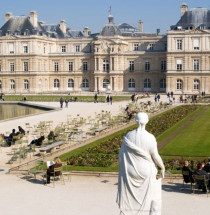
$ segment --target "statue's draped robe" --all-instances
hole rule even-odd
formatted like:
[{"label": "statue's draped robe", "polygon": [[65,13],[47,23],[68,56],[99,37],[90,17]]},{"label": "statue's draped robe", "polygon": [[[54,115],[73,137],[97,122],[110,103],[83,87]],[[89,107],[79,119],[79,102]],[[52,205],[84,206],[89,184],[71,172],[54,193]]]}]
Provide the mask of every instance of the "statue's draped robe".
[{"label": "statue's draped robe", "polygon": [[[161,215],[161,180],[156,179],[157,170],[155,165],[149,153],[143,150],[139,147],[137,147],[138,144],[132,142],[125,136],[119,155],[119,172],[118,189],[117,202],[119,206],[122,215]],[[137,132],[136,140],[139,141],[138,134]],[[148,138],[150,139],[150,135]],[[149,134],[148,132],[145,133]]]}]

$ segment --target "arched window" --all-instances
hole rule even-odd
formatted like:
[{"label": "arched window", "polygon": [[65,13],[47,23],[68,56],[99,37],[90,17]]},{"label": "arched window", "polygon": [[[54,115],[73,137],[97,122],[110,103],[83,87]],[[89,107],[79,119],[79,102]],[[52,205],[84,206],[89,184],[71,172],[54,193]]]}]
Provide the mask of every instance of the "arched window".
[{"label": "arched window", "polygon": [[107,88],[107,87],[110,83],[108,79],[104,79],[103,82],[103,88]]},{"label": "arched window", "polygon": [[60,83],[58,79],[54,79],[54,88],[59,88],[60,87]]},{"label": "arched window", "polygon": [[128,88],[131,89],[135,89],[135,80],[133,79],[129,79],[128,84]]},{"label": "arched window", "polygon": [[74,88],[74,80],[72,79],[68,79],[68,88]]},{"label": "arched window", "polygon": [[0,79],[0,89],[2,89],[2,81]]},{"label": "arched window", "polygon": [[199,90],[200,86],[200,81],[196,79],[195,78],[193,85],[194,90]]},{"label": "arched window", "polygon": [[144,90],[147,90],[145,91],[150,90],[151,90],[151,80],[149,79],[145,79],[144,82]]},{"label": "arched window", "polygon": [[10,80],[10,87],[11,89],[15,89],[15,81],[14,80]]},{"label": "arched window", "polygon": [[182,90],[183,86],[183,83],[181,79],[177,79],[177,90]]},{"label": "arched window", "polygon": [[162,79],[160,79],[160,90],[165,90],[166,88],[166,79],[164,78]]},{"label": "arched window", "polygon": [[25,90],[29,89],[29,82],[26,78],[24,81],[24,88]]},{"label": "arched window", "polygon": [[82,84],[82,88],[89,88],[89,81],[87,79],[83,79]]}]

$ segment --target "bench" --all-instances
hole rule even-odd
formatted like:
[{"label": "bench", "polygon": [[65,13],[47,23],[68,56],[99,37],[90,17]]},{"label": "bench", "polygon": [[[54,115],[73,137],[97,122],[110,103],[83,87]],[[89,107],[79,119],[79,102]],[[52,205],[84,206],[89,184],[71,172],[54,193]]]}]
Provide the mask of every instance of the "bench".
[{"label": "bench", "polygon": [[96,131],[94,132],[98,132],[100,135],[100,131],[101,132],[107,129],[109,126],[103,126],[94,130]]},{"label": "bench", "polygon": [[40,148],[39,151],[43,153],[49,152],[53,151],[56,147],[59,147],[65,143],[64,141],[60,141],[53,143],[47,146]]}]

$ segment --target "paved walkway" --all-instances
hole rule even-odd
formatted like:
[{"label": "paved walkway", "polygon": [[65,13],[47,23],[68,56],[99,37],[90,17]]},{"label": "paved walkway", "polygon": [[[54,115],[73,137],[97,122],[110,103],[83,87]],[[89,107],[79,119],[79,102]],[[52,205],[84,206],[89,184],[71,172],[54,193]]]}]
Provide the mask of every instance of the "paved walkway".
[{"label": "paved walkway", "polygon": [[[0,206],[2,215],[43,215],[41,214],[50,215],[119,215],[119,210],[116,203],[117,187],[117,178],[115,177],[72,176],[72,181],[70,182],[65,179],[66,183],[62,185],[59,180],[55,183],[55,189],[51,184],[47,186],[43,185],[43,180],[36,180],[29,176],[18,176],[14,175],[0,174]],[[181,190],[180,189],[182,181],[178,181],[174,184],[171,184],[164,180],[162,195],[163,201],[163,208],[162,215],[205,215],[209,214],[210,208],[209,199],[205,194],[198,192],[194,195],[189,189]]]}]

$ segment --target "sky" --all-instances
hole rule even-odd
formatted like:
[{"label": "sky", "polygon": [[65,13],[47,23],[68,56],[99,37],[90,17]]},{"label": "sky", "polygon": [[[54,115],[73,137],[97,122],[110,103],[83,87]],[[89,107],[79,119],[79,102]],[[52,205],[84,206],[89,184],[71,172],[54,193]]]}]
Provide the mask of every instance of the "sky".
[{"label": "sky", "polygon": [[169,30],[171,25],[173,25],[177,23],[180,17],[180,6],[182,3],[186,3],[189,9],[199,7],[210,8],[210,0],[132,0],[32,0],[8,0],[6,1],[2,1],[0,7],[0,27],[5,23],[5,12],[12,12],[14,16],[20,16],[22,15],[29,16],[30,11],[38,11],[38,20],[43,21],[48,24],[59,24],[60,20],[66,20],[67,26],[74,30],[83,30],[84,27],[88,26],[93,34],[99,32],[108,21],[107,17],[109,15],[108,11],[111,5],[111,13],[114,17],[114,21],[117,25],[126,22],[138,28],[138,21],[142,20],[144,24],[144,32],[155,32],[158,27],[160,30],[160,34],[166,34],[167,30]]}]

